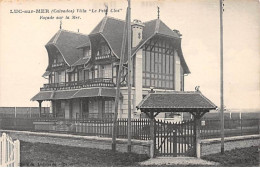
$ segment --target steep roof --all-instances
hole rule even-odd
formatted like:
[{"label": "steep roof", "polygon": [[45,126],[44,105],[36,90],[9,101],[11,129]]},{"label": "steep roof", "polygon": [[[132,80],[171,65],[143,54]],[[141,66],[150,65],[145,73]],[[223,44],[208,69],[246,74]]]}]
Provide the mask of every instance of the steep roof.
[{"label": "steep roof", "polygon": [[[124,31],[125,21],[110,17],[106,16],[100,21],[100,22],[93,30],[89,35],[90,37],[96,35],[94,34],[98,34],[102,35],[105,40],[106,40],[112,51],[116,56],[118,58],[120,58],[121,54],[123,37]],[[127,56],[125,54],[125,61],[127,60]],[[126,49],[127,47],[127,43],[126,45]],[[125,51],[126,53],[127,51],[127,49]]]},{"label": "steep roof", "polygon": [[[125,31],[124,30],[126,22],[123,20],[118,19],[106,16],[99,22],[99,23],[92,31],[89,35],[86,35],[74,32],[67,31],[63,30],[59,30],[51,39],[47,44],[46,49],[49,44],[55,45],[58,48],[68,65],[73,66],[82,64],[86,64],[89,60],[82,59],[83,57],[79,50],[76,48],[81,48],[92,45],[91,44],[90,38],[98,34],[102,36],[106,41],[114,54],[117,58],[121,57],[122,46],[123,36]],[[134,48],[131,49],[133,57],[137,51],[150,39],[157,35],[167,37],[178,41],[178,48],[177,50],[183,67],[184,73],[191,73],[186,63],[182,53],[181,46],[181,39],[179,35],[168,27],[166,24],[159,19],[155,19],[144,23],[143,34],[143,38],[139,44]],[[124,59],[124,63],[126,63],[128,58],[127,57],[127,40],[126,42]]]},{"label": "steep roof", "polygon": [[184,111],[190,109],[202,109],[211,110],[216,109],[217,106],[204,96],[201,92],[197,91],[175,91],[177,92],[161,93],[151,93],[146,96],[140,103],[137,107],[137,108],[142,110],[153,109],[170,110],[174,111],[179,111],[183,110]]},{"label": "steep roof", "polygon": [[76,48],[83,44],[90,44],[90,41],[88,36],[80,33],[68,31],[61,29],[50,39],[50,41],[46,44],[46,48],[48,48],[49,45],[54,45],[59,50],[65,61],[69,66],[76,62],[81,57],[80,55],[81,53],[79,52],[81,51]]},{"label": "steep roof", "polygon": [[[107,42],[111,49],[115,54],[117,58],[120,58],[121,54],[122,47],[122,43],[124,31],[125,21],[110,17],[105,16],[93,30],[89,35],[90,37],[95,35],[98,34],[102,35]],[[143,38],[139,44],[134,48],[132,48],[132,56],[136,55],[135,54],[145,43],[156,35],[158,35],[165,36],[170,38],[179,40],[181,39],[179,35],[175,32],[170,29],[166,24],[159,19],[155,19],[144,23],[143,34]],[[185,61],[181,51],[180,50],[178,51],[184,69],[184,73],[190,73],[189,69]],[[127,62],[127,55],[125,55],[124,60],[124,62]],[[125,53],[126,54],[127,52],[127,48],[126,46]]]}]

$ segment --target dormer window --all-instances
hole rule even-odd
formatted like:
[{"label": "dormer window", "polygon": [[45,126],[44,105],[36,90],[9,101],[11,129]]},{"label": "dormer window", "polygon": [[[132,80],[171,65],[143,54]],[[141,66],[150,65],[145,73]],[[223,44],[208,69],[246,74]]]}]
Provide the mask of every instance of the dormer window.
[{"label": "dormer window", "polygon": [[91,55],[91,50],[89,49],[84,49],[83,53],[84,57],[85,58],[89,58]]},{"label": "dormer window", "polygon": [[103,55],[110,54],[110,50],[108,46],[105,45],[101,47],[101,54]]}]

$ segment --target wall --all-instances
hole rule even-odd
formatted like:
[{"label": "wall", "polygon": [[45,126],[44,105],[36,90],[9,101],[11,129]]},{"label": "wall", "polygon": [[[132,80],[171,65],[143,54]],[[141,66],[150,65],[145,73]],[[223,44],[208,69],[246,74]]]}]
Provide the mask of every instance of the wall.
[{"label": "wall", "polygon": [[142,64],[143,66],[142,61],[142,47],[136,54],[136,58],[135,56],[136,61],[135,64],[136,62],[135,73],[135,105],[134,103],[135,112],[136,116],[140,117],[141,111],[136,109],[136,106],[142,101],[143,97],[142,89],[143,84],[142,80],[143,82],[143,71]]},{"label": "wall", "polygon": [[[90,136],[68,135],[69,134],[48,133],[38,132],[18,131],[4,130],[0,130],[0,135],[3,131],[4,132],[8,133],[11,137],[21,140],[31,142],[52,143],[52,144],[67,145],[81,147],[93,148],[102,149],[107,149],[111,150],[111,138],[106,138]],[[151,143],[150,141],[132,140],[132,152],[139,154],[145,154],[149,156],[150,156]],[[117,139],[117,143],[116,150],[120,152],[127,152],[127,139]]]},{"label": "wall", "polygon": [[[118,117],[121,118],[127,118],[128,116],[128,88],[126,87],[121,87],[120,90],[123,97],[123,99],[120,103],[121,107],[120,105],[121,109],[120,112],[118,113],[120,113]],[[132,103],[132,118],[137,118],[138,116],[134,114],[135,109],[134,108],[133,103],[134,105],[134,99],[135,101],[134,97],[135,89],[136,88],[132,87],[131,95]]]},{"label": "wall", "polygon": [[[237,148],[244,148],[254,146],[259,146],[260,144],[260,135],[248,135],[246,136],[227,137],[226,137],[224,141],[224,147],[225,151],[231,150]],[[203,156],[216,153],[220,153],[221,143],[220,138],[216,138],[214,139],[207,139],[201,140],[200,145],[200,150],[201,156]]]}]

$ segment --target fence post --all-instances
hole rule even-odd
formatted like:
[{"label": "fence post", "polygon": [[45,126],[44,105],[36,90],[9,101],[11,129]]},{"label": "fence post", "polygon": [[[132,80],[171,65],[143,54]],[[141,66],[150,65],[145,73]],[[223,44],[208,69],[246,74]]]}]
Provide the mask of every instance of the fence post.
[{"label": "fence post", "polygon": [[14,165],[15,167],[19,167],[20,165],[20,142],[21,141],[18,140],[14,141]]},{"label": "fence post", "polygon": [[15,119],[17,115],[17,108],[15,106],[14,110],[15,108]]},{"label": "fence post", "polygon": [[155,121],[154,117],[153,112],[150,112],[150,139],[151,143],[150,148],[150,158],[154,158],[155,156],[155,145],[154,140],[155,142]]},{"label": "fence post", "polygon": [[260,131],[260,119],[258,119],[258,124],[257,122],[258,130],[257,132],[259,133]]},{"label": "fence post", "polygon": [[242,117],[240,120],[241,132],[241,137],[243,135],[242,128]]},{"label": "fence post", "polygon": [[196,154],[196,157],[199,158],[200,158],[201,154],[200,149],[200,140],[201,142],[200,135],[200,128],[201,122],[200,121],[201,119],[199,117],[195,116],[195,122],[196,130],[196,134],[195,139],[196,137],[196,144],[195,142],[196,148],[196,152],[195,150]]},{"label": "fence post", "polygon": [[2,149],[1,147],[2,154],[1,152],[2,156],[2,161],[1,165],[2,167],[6,167],[6,151],[5,153],[6,145],[6,133],[3,133],[2,136]]}]

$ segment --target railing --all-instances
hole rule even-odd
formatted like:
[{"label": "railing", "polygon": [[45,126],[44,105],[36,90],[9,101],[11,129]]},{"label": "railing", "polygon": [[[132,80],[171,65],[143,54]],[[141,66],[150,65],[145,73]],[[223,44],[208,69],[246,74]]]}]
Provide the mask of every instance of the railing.
[{"label": "railing", "polygon": [[58,90],[76,89],[90,87],[115,87],[115,83],[114,85],[112,78],[96,78],[94,79],[90,79],[83,81],[65,82],[59,83],[43,84],[45,85],[41,88],[40,89],[41,91]]},{"label": "railing", "polygon": [[[112,137],[113,122],[113,118],[103,119],[94,118],[90,119],[75,119],[53,118],[25,118],[27,119],[21,118],[0,118],[0,129],[9,130],[19,130],[36,131],[59,132],[65,132],[71,134],[75,134],[89,136]],[[150,138],[149,133],[149,129],[150,123],[149,119],[131,119],[131,129],[132,139],[143,140],[147,140]],[[128,123],[127,119],[118,119],[117,137],[120,138],[127,138],[128,130]]]},{"label": "railing", "polygon": [[[224,133],[225,137],[236,136],[250,135],[255,134],[259,134],[260,130],[260,119],[225,119],[224,122]],[[202,120],[201,123],[200,134],[202,139],[215,138],[219,138],[220,136],[220,120],[212,119],[205,119],[207,120]]]},{"label": "railing", "polygon": [[97,60],[107,59],[111,58],[111,54],[105,54],[103,55],[98,55],[94,58]]},{"label": "railing", "polygon": [[67,65],[63,62],[58,62],[60,63],[52,63],[52,67],[54,68],[55,67],[61,67]]},{"label": "railing", "polygon": [[11,137],[10,137],[5,133],[3,133],[1,137],[0,135],[0,167],[18,167],[20,164],[20,144],[19,140],[17,140],[13,141]]}]

